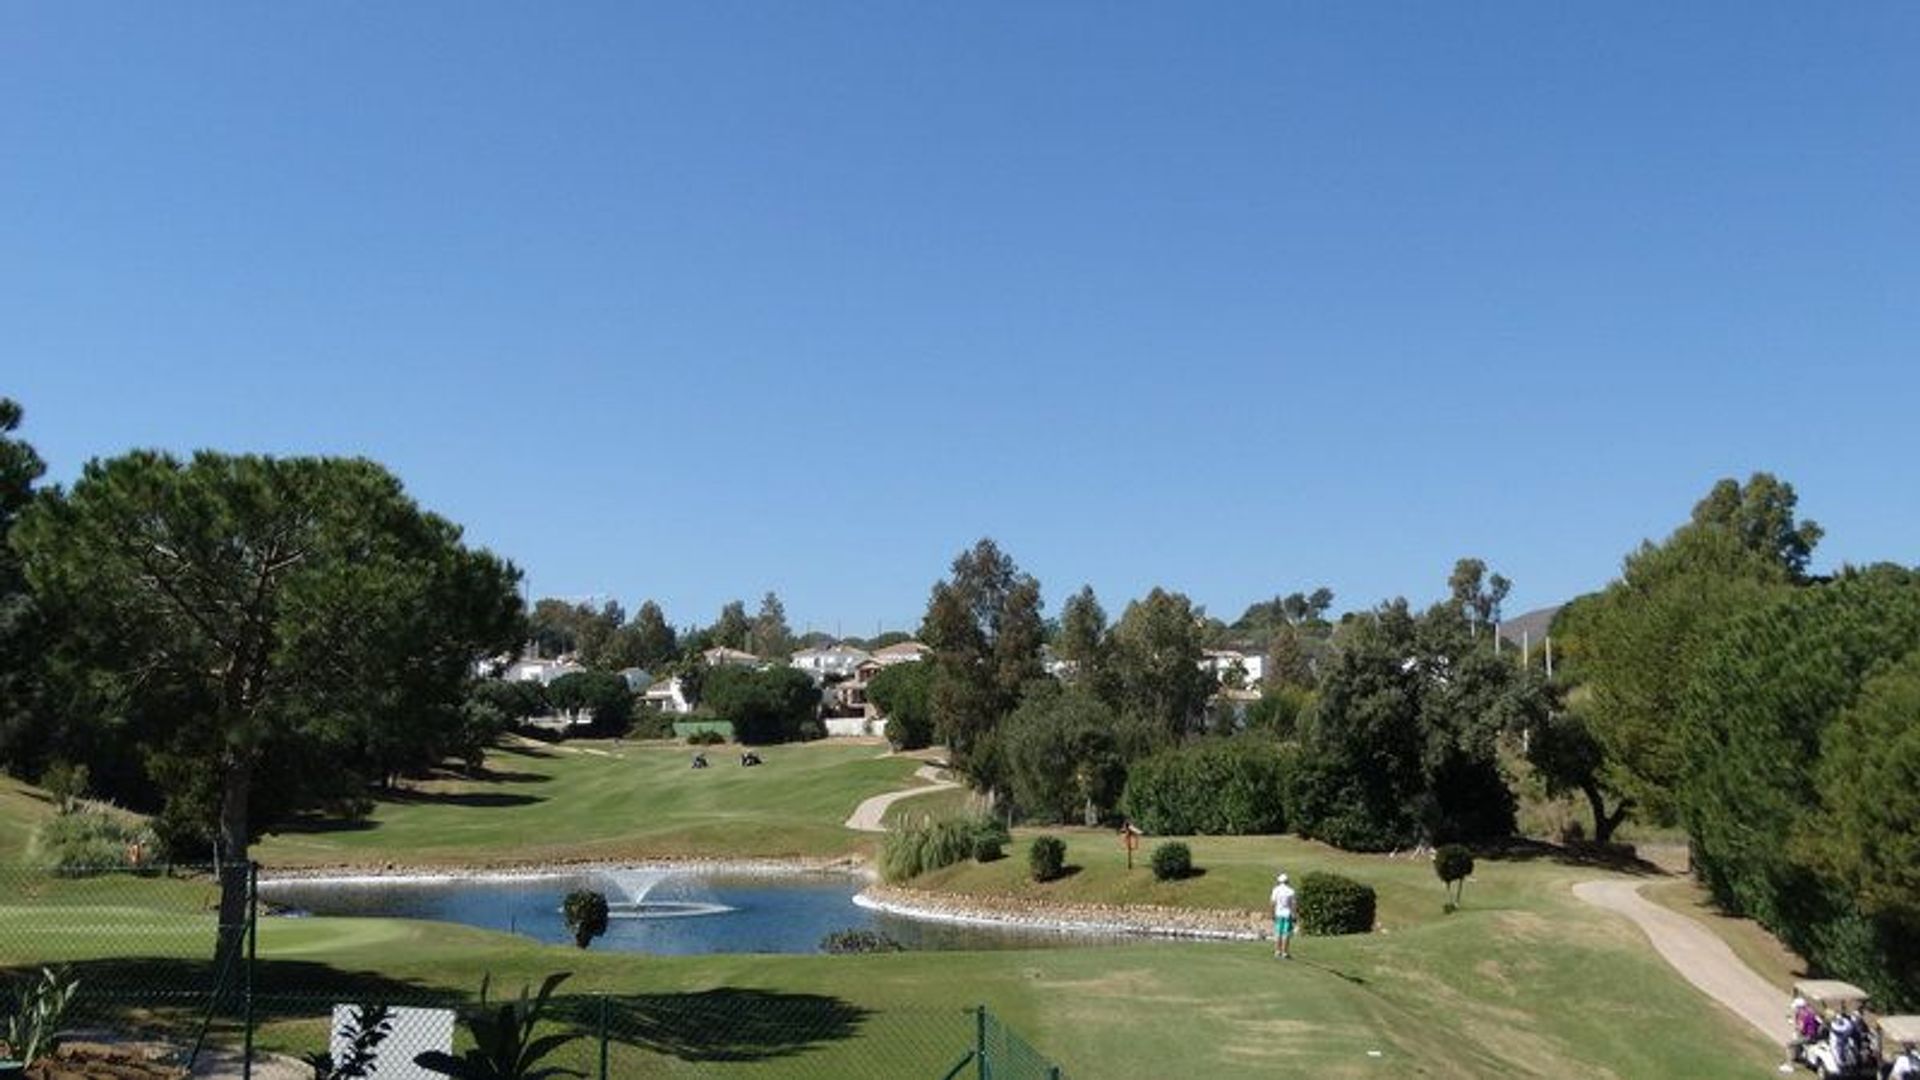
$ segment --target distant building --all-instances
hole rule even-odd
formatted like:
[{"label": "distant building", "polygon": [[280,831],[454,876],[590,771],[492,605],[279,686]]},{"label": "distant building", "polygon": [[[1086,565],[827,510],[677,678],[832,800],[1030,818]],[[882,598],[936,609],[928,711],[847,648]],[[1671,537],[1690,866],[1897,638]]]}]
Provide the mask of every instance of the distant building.
[{"label": "distant building", "polygon": [[693,705],[685,695],[683,681],[677,676],[650,684],[640,696],[642,706],[654,708],[667,715],[687,715],[693,713]]},{"label": "distant building", "polygon": [[843,679],[854,677],[861,664],[871,659],[871,653],[844,643],[836,643],[829,646],[804,649],[791,654],[791,665],[795,668],[806,672],[818,682],[831,678]]},{"label": "distant building", "polygon": [[502,672],[501,679],[512,682],[538,682],[544,686],[565,675],[583,672],[586,668],[569,655],[551,659],[535,657],[521,657],[508,664]]},{"label": "distant building", "polygon": [[735,666],[759,668],[765,664],[761,658],[752,653],[724,647],[715,647],[705,651],[700,655],[708,667]]},{"label": "distant building", "polygon": [[1222,686],[1230,684],[1234,672],[1238,670],[1240,686],[1247,688],[1258,688],[1265,676],[1266,657],[1258,653],[1249,653],[1231,649],[1210,649],[1203,652],[1199,667],[1209,672]]}]

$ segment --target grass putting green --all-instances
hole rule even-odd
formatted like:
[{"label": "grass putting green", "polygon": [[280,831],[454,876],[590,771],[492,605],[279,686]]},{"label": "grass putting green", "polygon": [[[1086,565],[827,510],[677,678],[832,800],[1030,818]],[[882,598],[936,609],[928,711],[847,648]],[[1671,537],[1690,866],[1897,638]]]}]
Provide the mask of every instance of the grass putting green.
[{"label": "grass putting green", "polygon": [[864,798],[908,786],[918,760],[884,756],[884,747],[824,742],[759,749],[765,764],[749,768],[738,765],[738,747],[703,747],[711,766],[690,769],[692,750],[683,746],[602,742],[569,742],[552,746],[524,744],[490,753],[485,777],[435,779],[378,800],[373,814],[363,821],[316,820],[284,829],[256,847],[255,856],[267,866],[403,864],[430,865],[695,857],[830,857],[860,854],[872,847],[872,837],[845,830],[843,821]]}]

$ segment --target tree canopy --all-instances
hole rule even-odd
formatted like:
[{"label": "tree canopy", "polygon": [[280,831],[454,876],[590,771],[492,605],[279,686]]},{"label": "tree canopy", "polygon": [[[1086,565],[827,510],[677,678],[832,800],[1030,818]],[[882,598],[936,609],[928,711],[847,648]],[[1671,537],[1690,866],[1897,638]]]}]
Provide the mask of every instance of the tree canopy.
[{"label": "tree canopy", "polygon": [[983,539],[954,559],[949,577],[934,585],[920,638],[933,649],[934,678],[929,698],[938,737],[951,749],[954,764],[981,791],[1003,787],[1005,777],[993,743],[997,724],[1015,707],[1026,684],[1042,675],[1040,653],[1044,632],[1039,585],[990,539]]},{"label": "tree canopy", "polygon": [[[458,527],[417,507],[387,471],[367,460],[198,454],[186,462],[161,453],[138,452],[88,464],[68,495],[39,499],[19,521],[13,538],[34,592],[60,619],[59,657],[95,689],[96,723],[113,724],[118,736],[143,748],[173,844],[209,841],[227,859],[244,860],[255,837],[289,815],[349,794],[359,785],[446,753],[461,724],[465,685],[478,658],[514,648],[527,630],[510,564],[461,544]],[[244,901],[228,884],[222,909]]]}]

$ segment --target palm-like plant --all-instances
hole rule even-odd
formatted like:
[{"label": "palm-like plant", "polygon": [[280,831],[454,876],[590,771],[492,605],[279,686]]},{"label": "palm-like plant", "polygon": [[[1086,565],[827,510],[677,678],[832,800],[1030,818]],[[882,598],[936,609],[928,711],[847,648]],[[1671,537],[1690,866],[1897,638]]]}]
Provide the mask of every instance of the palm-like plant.
[{"label": "palm-like plant", "polygon": [[550,1080],[561,1077],[585,1077],[583,1072],[558,1066],[540,1064],[544,1058],[579,1037],[575,1034],[555,1033],[536,1037],[535,1032],[543,1018],[554,990],[570,973],[551,974],[530,1000],[527,986],[522,986],[518,1001],[491,1005],[488,1001],[490,978],[483,979],[478,1009],[462,1019],[476,1044],[459,1057],[440,1051],[425,1052],[415,1057],[415,1064],[428,1071],[458,1080]]},{"label": "palm-like plant", "polygon": [[43,967],[38,980],[18,993],[13,1011],[7,1018],[4,1031],[6,1047],[19,1062],[29,1065],[54,1048],[61,1022],[78,989],[78,981]]}]

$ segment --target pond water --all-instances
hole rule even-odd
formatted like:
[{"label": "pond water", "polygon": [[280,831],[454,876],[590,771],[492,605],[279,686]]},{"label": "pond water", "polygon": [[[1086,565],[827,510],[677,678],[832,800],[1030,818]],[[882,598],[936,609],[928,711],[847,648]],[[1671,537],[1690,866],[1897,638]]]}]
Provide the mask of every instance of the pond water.
[{"label": "pond water", "polygon": [[576,888],[594,889],[607,895],[611,916],[607,933],[592,944],[597,949],[671,955],[715,953],[815,953],[826,934],[847,929],[877,930],[916,950],[969,950],[1083,945],[1113,939],[1035,929],[942,923],[871,911],[852,903],[863,882],[838,874],[753,874],[643,870],[589,870],[571,874],[502,878],[291,880],[260,883],[262,900],[285,912],[329,916],[383,916],[443,921],[518,934],[555,945],[572,942],[560,911],[563,896]]}]

